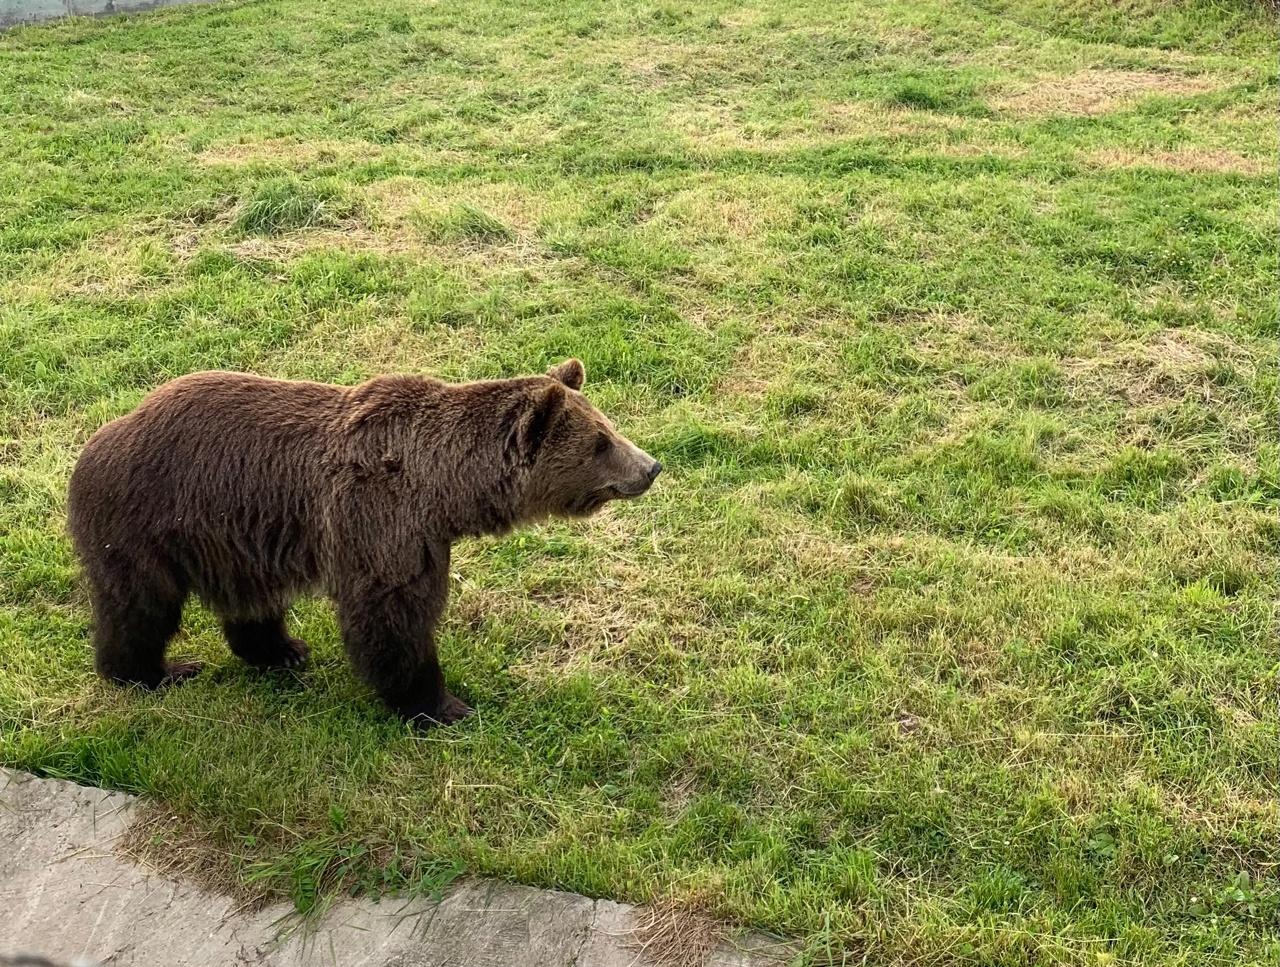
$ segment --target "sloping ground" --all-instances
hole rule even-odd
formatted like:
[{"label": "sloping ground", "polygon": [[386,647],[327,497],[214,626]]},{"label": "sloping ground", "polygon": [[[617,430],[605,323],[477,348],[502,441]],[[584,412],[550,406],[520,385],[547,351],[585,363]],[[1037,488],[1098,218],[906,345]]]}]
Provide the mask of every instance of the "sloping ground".
[{"label": "sloping ground", "polygon": [[[617,900],[654,901],[803,939],[818,963],[1260,965],[1278,957],[1276,607],[1280,589],[1280,468],[1275,255],[1277,28],[1259,4],[1189,0],[635,4],[232,1],[141,16],[20,28],[0,35],[0,762],[145,796],[163,809],[151,849],[211,869],[226,886],[278,892],[310,911],[339,891],[428,893],[455,869]],[[91,675],[87,609],[63,527],[65,480],[88,434],[168,377],[206,367],[350,382],[390,369],[468,378],[536,371],[570,354],[585,359],[591,396],[668,468],[652,495],[584,525],[559,525],[460,547],[442,650],[450,686],[480,711],[460,728],[417,737],[386,717],[346,669],[329,607],[308,601],[290,617],[314,655],[300,675],[257,676],[230,658],[209,615],[193,607],[174,650],[209,663],[201,679],[154,697],[104,689]]]}]

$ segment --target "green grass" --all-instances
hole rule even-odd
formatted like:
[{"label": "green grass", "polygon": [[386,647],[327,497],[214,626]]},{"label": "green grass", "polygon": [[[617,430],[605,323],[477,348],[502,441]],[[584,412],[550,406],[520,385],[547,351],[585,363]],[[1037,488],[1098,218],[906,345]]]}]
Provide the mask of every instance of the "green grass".
[{"label": "green grass", "polygon": [[318,226],[332,226],[341,222],[335,201],[339,193],[332,184],[324,182],[304,183],[295,178],[281,178],[262,181],[254,187],[252,194],[239,209],[231,227],[232,232],[242,235],[277,235],[286,232]]},{"label": "green grass", "polygon": [[[16,28],[0,38],[0,762],[152,796],[248,883],[289,892],[305,910],[330,888],[435,890],[454,868],[635,901],[669,900],[804,940],[811,962],[940,965],[1273,964],[1280,953],[1276,603],[1280,596],[1280,454],[1275,253],[1277,30],[1259,3],[1195,0],[639,4],[234,1],[149,15]],[[592,397],[669,469],[652,495],[588,522],[462,545],[441,646],[450,686],[480,711],[462,727],[416,737],[388,717],[348,672],[328,606],[306,601],[292,615],[315,658],[300,676],[257,676],[231,659],[209,615],[193,606],[176,651],[211,663],[196,682],[155,696],[109,690],[92,677],[87,608],[63,526],[66,477],[87,436],[169,377],[208,367],[350,382],[390,369],[468,378],[534,372],[570,354],[586,360]]]}]

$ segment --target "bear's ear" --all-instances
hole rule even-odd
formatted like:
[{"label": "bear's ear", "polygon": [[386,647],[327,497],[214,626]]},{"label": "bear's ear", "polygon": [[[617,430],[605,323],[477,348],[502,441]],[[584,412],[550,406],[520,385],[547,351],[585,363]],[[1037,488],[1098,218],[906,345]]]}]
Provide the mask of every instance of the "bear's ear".
[{"label": "bear's ear", "polygon": [[525,419],[521,421],[520,434],[520,447],[526,458],[532,460],[540,449],[548,432],[554,424],[566,402],[564,389],[559,385],[553,385],[536,390]]},{"label": "bear's ear", "polygon": [[575,358],[571,358],[547,370],[547,375],[574,390],[580,390],[585,381],[585,369],[583,363]]}]

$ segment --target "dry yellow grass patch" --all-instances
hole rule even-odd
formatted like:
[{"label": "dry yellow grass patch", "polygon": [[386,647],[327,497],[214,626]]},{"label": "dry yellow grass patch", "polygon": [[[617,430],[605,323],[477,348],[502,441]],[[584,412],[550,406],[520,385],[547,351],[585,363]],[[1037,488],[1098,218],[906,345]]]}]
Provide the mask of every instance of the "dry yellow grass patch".
[{"label": "dry yellow grass patch", "polygon": [[[519,596],[473,585],[464,579],[456,586],[448,618],[479,632],[491,618],[527,624],[535,610],[542,609],[554,626],[527,659],[512,667],[512,672],[535,681],[566,668],[582,669],[636,660],[631,640],[651,634],[658,623],[668,639],[680,636],[680,625],[692,623],[690,634],[700,633],[699,615],[689,616],[690,603],[674,594],[658,609],[650,598],[634,589],[644,587],[653,567],[640,562],[636,546],[644,539],[637,529],[637,515],[623,508],[610,505],[586,524],[595,550],[591,573],[579,581],[571,580],[540,587],[535,583]],[[484,568],[479,559],[484,545],[458,546],[452,567],[462,576]],[[646,649],[640,660],[647,662],[651,657]]]},{"label": "dry yellow grass patch", "polygon": [[325,249],[348,252],[376,252],[384,254],[397,254],[425,249],[410,236],[389,232],[374,233],[358,222],[353,221],[334,228],[309,228],[272,236],[252,236],[226,246],[228,251],[240,258],[284,261],[309,253]]},{"label": "dry yellow grass patch", "polygon": [[875,547],[864,543],[851,544],[811,529],[795,526],[787,531],[786,540],[779,545],[793,563],[799,576],[807,580],[830,577],[833,573],[845,577],[850,592],[865,597],[874,595],[881,579],[888,570],[876,557]]},{"label": "dry yellow grass patch", "polygon": [[818,128],[824,134],[846,137],[914,137],[964,129],[971,123],[966,119],[956,116],[903,107],[895,107],[859,101],[847,102],[831,102],[820,105],[813,111],[813,117],[818,120]]},{"label": "dry yellow grass patch", "polygon": [[835,140],[915,140],[923,148],[933,149],[936,144],[946,144],[950,132],[965,130],[973,123],[964,118],[861,102],[833,103],[818,105],[808,117],[760,121],[742,119],[728,104],[703,103],[682,105],[667,113],[667,125],[693,146],[714,149],[742,149],[774,152],[829,145]]},{"label": "dry yellow grass patch", "polygon": [[1192,397],[1206,401],[1211,398],[1213,389],[1210,368],[1220,359],[1232,360],[1235,365],[1247,366],[1243,359],[1218,337],[1193,330],[1171,330],[1163,332],[1148,340],[1124,342],[1097,356],[1064,361],[1064,369],[1075,391],[1086,396],[1117,396],[1135,404],[1157,404]]},{"label": "dry yellow grass patch", "polygon": [[733,361],[717,381],[715,398],[736,413],[741,414],[745,404],[761,405],[775,385],[784,385],[795,365],[805,360],[801,352],[807,345],[803,340],[789,337],[796,324],[793,320],[763,316],[756,319],[757,338],[745,342],[735,353]]},{"label": "dry yellow grass patch", "polygon": [[232,166],[265,165],[292,168],[303,168],[316,164],[340,161],[369,160],[379,157],[384,151],[380,146],[367,141],[337,141],[329,140],[301,142],[287,139],[269,139],[260,141],[237,142],[211,146],[197,153],[195,157],[201,164]]},{"label": "dry yellow grass patch", "polygon": [[398,176],[371,184],[365,193],[372,221],[377,225],[402,225],[408,221],[444,217],[461,205],[469,206],[492,216],[517,234],[533,234],[541,221],[555,211],[563,211],[570,207],[568,202],[562,201],[553,206],[545,197],[531,193],[527,188],[515,183],[499,182],[438,185],[406,176]]},{"label": "dry yellow grass patch", "polygon": [[1276,172],[1276,159],[1251,158],[1229,149],[1217,149],[1184,147],[1172,150],[1139,151],[1123,148],[1108,148],[1089,153],[1085,159],[1091,165],[1104,168],[1149,168],[1195,174],[1204,173],[1231,173],[1253,175]]},{"label": "dry yellow grass patch", "polygon": [[968,142],[942,142],[929,146],[928,151],[921,154],[957,158],[979,158],[988,157],[1013,160],[1027,157],[1028,151],[1021,146],[1006,144],[996,145]]},{"label": "dry yellow grass patch", "polygon": [[935,310],[902,320],[901,327],[912,334],[912,349],[925,356],[944,359],[970,358],[991,359],[1008,359],[1010,354],[1007,343],[992,325],[965,312],[944,312]]},{"label": "dry yellow grass patch", "polygon": [[686,904],[668,901],[644,908],[636,913],[636,924],[630,945],[637,950],[639,956],[661,967],[703,967],[726,935],[725,925],[714,919],[690,909]]},{"label": "dry yellow grass patch", "polygon": [[[505,273],[524,272],[531,278],[539,278],[577,264],[579,260],[555,255],[536,243],[523,239],[497,245],[480,245],[468,243],[427,242],[410,227],[380,226],[376,231],[355,222],[339,228],[307,229],[271,237],[252,237],[226,246],[226,250],[240,258],[287,262],[306,255],[327,250],[357,254],[365,253],[384,256],[406,256],[447,266],[462,278],[480,283]],[[399,354],[378,353],[378,358],[401,358]]]},{"label": "dry yellow grass patch", "polygon": [[364,189],[364,198],[373,220],[384,223],[396,223],[404,220],[415,211],[432,190],[431,186],[425,185],[421,180],[408,176],[395,176],[372,183]]},{"label": "dry yellow grass patch", "polygon": [[47,272],[28,280],[25,285],[4,289],[10,297],[71,296],[104,296],[125,297],[146,286],[142,268],[143,253],[149,243],[163,248],[161,240],[131,237],[124,231],[112,231],[97,235],[70,251]]},{"label": "dry yellow grass patch", "polygon": [[271,358],[273,371],[282,377],[309,378],[307,368],[298,366],[296,360],[304,358],[334,358],[335,353],[359,362],[359,369],[366,377],[388,372],[441,374],[447,372],[449,360],[478,355],[484,337],[474,327],[434,328],[428,333],[415,330],[401,314],[392,312],[374,322],[366,318],[327,314],[317,320],[308,331],[298,337],[295,344],[311,355],[307,357],[285,354]]},{"label": "dry yellow grass patch", "polygon": [[644,86],[657,88],[663,86],[666,82],[666,77],[672,72],[673,68],[669,62],[649,57],[639,57],[627,62],[626,68],[632,77]]},{"label": "dry yellow grass patch", "polygon": [[141,813],[116,845],[116,851],[130,861],[147,867],[170,879],[186,878],[211,893],[230,896],[240,902],[240,910],[256,911],[281,898],[263,885],[246,882],[237,868],[236,858],[224,844],[173,814],[160,803],[146,803],[141,808]]},{"label": "dry yellow grass patch", "polygon": [[719,23],[725,27],[739,29],[753,27],[760,23],[764,17],[763,11],[747,8],[739,8],[719,16]]},{"label": "dry yellow grass patch", "polygon": [[131,104],[120,97],[107,97],[77,88],[73,88],[67,92],[64,99],[67,107],[81,111],[86,114],[91,112],[96,114],[109,113],[117,114],[128,113],[131,109]]},{"label": "dry yellow grass patch", "polygon": [[1019,90],[995,100],[993,106],[1002,112],[1017,116],[1036,116],[1057,114],[1079,116],[1096,116],[1127,106],[1147,96],[1188,96],[1216,89],[1221,84],[1213,78],[1164,72],[1099,68],[1082,70],[1066,76],[1044,76]]},{"label": "dry yellow grass patch", "polygon": [[769,178],[725,185],[701,185],[675,192],[654,217],[655,226],[665,229],[676,228],[681,234],[690,235],[699,240],[736,241],[760,238],[770,230],[784,224],[792,215],[793,192],[803,190],[801,179],[783,178]]},{"label": "dry yellow grass patch", "polygon": [[1235,318],[1238,307],[1238,302],[1222,292],[1207,293],[1190,291],[1186,286],[1166,280],[1146,287],[1141,296],[1141,306],[1149,312],[1157,313],[1170,309],[1183,313],[1207,310],[1220,322],[1230,322]]},{"label": "dry yellow grass patch", "polygon": [[[1096,548],[1082,543],[1042,553],[1015,554],[988,547],[975,546],[967,541],[918,530],[904,531],[892,535],[870,534],[860,542],[874,558],[877,568],[890,571],[901,566],[918,566],[945,556],[962,562],[975,582],[984,587],[996,587],[1007,584],[1011,575],[1028,576],[1047,585],[1068,578],[1082,586],[1107,587],[1131,583],[1141,577],[1139,566],[1109,560]],[[1016,623],[1029,619],[1009,614],[1008,619]]]},{"label": "dry yellow grass patch", "polygon": [[[566,669],[585,672],[595,668],[648,666],[654,657],[650,649],[638,646],[634,638],[653,639],[659,619],[652,611],[623,604],[626,594],[619,581],[604,579],[596,586],[569,594],[531,595],[530,600],[539,601],[561,619],[560,633],[548,637],[528,659],[512,666],[511,673],[531,681],[558,680]],[[661,619],[662,636],[672,648],[682,640],[695,640],[704,632],[698,621],[678,620],[674,607],[671,613]],[[487,600],[486,606],[503,607],[497,601]],[[509,614],[513,609],[509,603],[505,609]]]},{"label": "dry yellow grass patch", "polygon": [[[1163,812],[1179,823],[1199,827],[1207,836],[1220,836],[1244,824],[1259,824],[1275,829],[1280,828],[1280,806],[1274,801],[1236,795],[1227,789],[1219,801],[1208,801],[1202,797],[1194,799],[1168,790],[1160,790],[1160,805]],[[1264,863],[1265,868],[1275,869],[1274,860]]]},{"label": "dry yellow grass patch", "polygon": [[451,604],[450,621],[460,623],[478,632],[493,618],[516,622],[529,617],[529,609],[540,604],[561,619],[559,632],[549,634],[528,659],[512,666],[511,673],[533,681],[557,676],[565,669],[585,670],[600,666],[617,665],[633,653],[627,646],[628,639],[643,629],[650,618],[643,610],[627,607],[618,580],[605,578],[598,585],[565,593],[543,594],[532,593],[515,600],[509,594],[467,587]]},{"label": "dry yellow grass patch", "polygon": [[628,41],[603,45],[597,48],[598,56],[616,60],[638,86],[655,89],[664,88],[671,80],[705,69],[731,55],[731,51],[726,47],[702,44],[686,44],[658,41],[647,38],[642,42]]}]

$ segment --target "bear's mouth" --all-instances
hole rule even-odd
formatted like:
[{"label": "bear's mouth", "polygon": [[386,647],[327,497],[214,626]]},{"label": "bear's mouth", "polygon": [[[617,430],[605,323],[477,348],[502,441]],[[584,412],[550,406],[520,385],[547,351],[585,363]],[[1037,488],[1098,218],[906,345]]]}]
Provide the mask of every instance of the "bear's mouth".
[{"label": "bear's mouth", "polygon": [[593,514],[605,504],[619,495],[614,487],[607,487],[588,492],[573,505],[570,509],[575,516],[587,516]]},{"label": "bear's mouth", "polygon": [[652,478],[633,483],[607,485],[587,492],[568,507],[567,512],[572,516],[590,516],[610,501],[632,499],[640,497],[648,491],[652,484]]},{"label": "bear's mouth", "polygon": [[651,481],[647,480],[631,487],[625,487],[617,485],[607,489],[612,491],[613,496],[623,499],[638,497],[644,494],[650,489]]},{"label": "bear's mouth", "polygon": [[587,493],[570,508],[570,512],[576,516],[588,516],[596,512],[607,503],[613,500],[639,497],[648,489],[647,485],[633,490],[614,485],[610,485]]}]

